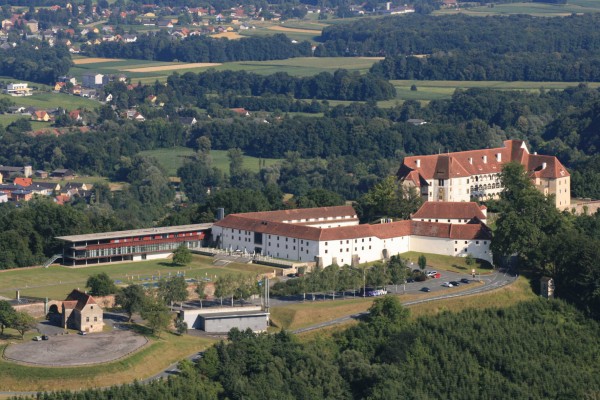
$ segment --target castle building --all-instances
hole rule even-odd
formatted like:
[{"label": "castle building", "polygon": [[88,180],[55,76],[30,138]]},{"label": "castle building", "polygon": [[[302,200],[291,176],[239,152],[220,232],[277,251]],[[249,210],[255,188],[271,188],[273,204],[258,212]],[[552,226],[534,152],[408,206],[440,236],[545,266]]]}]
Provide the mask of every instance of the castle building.
[{"label": "castle building", "polygon": [[313,262],[324,267],[333,264],[350,265],[386,259],[396,254],[413,251],[454,256],[471,256],[492,262],[492,256],[490,251],[491,231],[482,221],[485,217],[481,209],[474,203],[449,203],[444,208],[419,210],[414,219],[377,224],[360,224],[355,211],[351,206],[342,206],[234,214],[229,215],[214,224],[211,232],[213,241],[219,248],[231,251],[240,251],[287,260]]},{"label": "castle building", "polygon": [[517,162],[524,166],[536,188],[546,195],[554,195],[556,207],[563,210],[570,206],[570,174],[555,156],[530,154],[525,143],[520,140],[506,140],[503,147],[432,155],[409,156],[405,158],[397,174],[404,186],[417,188],[425,201],[436,202],[468,202],[472,200],[484,200],[497,198],[503,189],[500,174],[504,163]]}]

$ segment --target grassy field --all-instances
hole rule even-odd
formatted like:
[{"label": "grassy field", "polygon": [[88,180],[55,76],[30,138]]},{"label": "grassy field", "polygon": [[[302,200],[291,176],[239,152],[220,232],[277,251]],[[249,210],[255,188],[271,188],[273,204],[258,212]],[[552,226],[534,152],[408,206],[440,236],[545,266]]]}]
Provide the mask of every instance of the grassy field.
[{"label": "grassy field", "polygon": [[[392,80],[391,82],[396,89],[397,94],[395,99],[386,101],[378,102],[378,106],[389,107],[400,101],[413,100],[421,101],[426,103],[432,100],[445,99],[451,98],[456,89],[481,88],[486,88],[502,90],[514,90],[537,91],[541,89],[551,89],[562,90],[568,87],[578,86],[579,82],[528,82],[518,81],[514,82],[498,81],[427,81],[405,80]],[[600,87],[600,82],[590,82],[588,87],[595,88]],[[416,85],[417,91],[410,90],[412,85]]]},{"label": "grassy field", "polygon": [[[0,114],[0,125],[6,127],[17,120],[22,119],[27,119],[29,120],[28,116],[8,114]],[[51,123],[32,121],[30,121],[31,126],[34,131],[39,129],[51,127]]]},{"label": "grassy field", "polygon": [[[7,391],[35,391],[69,389],[74,390],[92,387],[103,387],[120,384],[130,383],[135,379],[142,379],[150,377],[160,372],[172,364],[195,352],[202,351],[215,342],[215,339],[194,337],[186,335],[180,336],[168,333],[162,335],[162,339],[150,339],[151,344],[146,346],[131,356],[115,362],[91,366],[64,368],[56,367],[50,368],[26,366],[12,363],[0,358],[0,389]],[[5,345],[0,345],[0,352],[3,353]]]},{"label": "grassy field", "polygon": [[[98,61],[86,64],[76,65],[71,68],[70,74],[79,78],[86,72],[96,72],[104,74],[114,74],[125,73],[133,82],[152,83],[156,80],[163,81],[176,70],[180,75],[189,72],[202,72],[209,68],[213,68],[217,70],[243,70],[266,75],[278,72],[285,72],[295,76],[310,76],[325,71],[333,72],[341,67],[353,71],[366,72],[378,60],[371,58],[351,58],[335,57],[327,58],[301,57],[284,60],[232,62],[210,67],[181,68],[182,63],[175,63],[140,60]],[[142,68],[145,67],[164,67],[165,71],[145,72],[124,72],[128,69]],[[169,66],[174,68],[168,71]]]},{"label": "grassy field", "polygon": [[187,267],[171,266],[170,260],[155,260],[151,261],[119,263],[75,268],[60,266],[52,266],[46,269],[42,268],[19,269],[0,271],[0,296],[14,298],[16,288],[20,289],[23,296],[46,297],[59,300],[64,299],[68,293],[75,288],[84,289],[88,276],[102,272],[107,273],[111,278],[124,284],[135,283],[152,282],[152,277],[159,278],[183,272],[187,278],[212,278],[221,274],[241,272],[251,274],[263,272],[271,272],[277,268],[255,265],[231,263],[223,267],[219,267],[212,264],[212,258],[194,255],[193,260]]},{"label": "grassy field", "polygon": [[[374,298],[353,298],[344,300],[309,302],[271,308],[271,317],[276,329],[294,330],[349,315],[367,311],[373,302]],[[529,281],[521,276],[514,284],[492,291],[463,297],[448,299],[409,306],[413,318],[423,315],[435,314],[444,311],[458,311],[468,308],[487,308],[499,306],[510,306],[522,301],[533,299],[537,296],[532,292]],[[431,297],[433,294],[417,293],[418,294],[399,295],[400,301],[405,302]],[[455,292],[472,289],[474,284],[451,289]]]},{"label": "grassy field", "polygon": [[[194,150],[188,148],[178,147],[177,148],[161,149],[140,152],[141,155],[155,157],[159,162],[167,171],[170,176],[175,176],[178,168],[184,164],[185,160],[194,154]],[[214,165],[222,171],[228,173],[229,171],[229,160],[227,156],[227,151],[221,150],[212,150],[211,155]],[[243,167],[257,173],[260,170],[259,165],[259,158],[248,156],[244,156]],[[281,159],[264,159],[268,166],[281,162]]]},{"label": "grassy field", "polygon": [[521,14],[527,14],[535,16],[567,16],[576,13],[593,13],[600,12],[600,2],[596,0],[569,0],[567,4],[559,5],[555,4],[533,3],[518,3],[496,4],[492,7],[486,6],[469,7],[458,10],[441,10],[434,12],[434,15],[445,15],[459,13],[475,16],[502,15]]},{"label": "grassy field", "polygon": [[[474,268],[478,274],[488,274],[492,272],[491,264],[487,263],[481,264],[479,260],[472,266],[467,265],[465,257],[456,257],[433,254],[423,254],[426,256],[428,269],[444,270],[462,273],[469,273]],[[417,266],[418,257],[424,253],[412,252],[401,253],[401,257],[407,259],[415,264],[415,268],[419,268]]]},{"label": "grassy field", "polygon": [[74,96],[61,93],[41,92],[42,93],[36,92],[34,95],[26,97],[14,97],[0,93],[0,99],[5,98],[9,99],[18,105],[26,107],[31,106],[42,108],[51,108],[62,107],[71,110],[77,108],[85,108],[92,109],[96,108],[100,105],[97,101],[84,98],[78,96]]}]

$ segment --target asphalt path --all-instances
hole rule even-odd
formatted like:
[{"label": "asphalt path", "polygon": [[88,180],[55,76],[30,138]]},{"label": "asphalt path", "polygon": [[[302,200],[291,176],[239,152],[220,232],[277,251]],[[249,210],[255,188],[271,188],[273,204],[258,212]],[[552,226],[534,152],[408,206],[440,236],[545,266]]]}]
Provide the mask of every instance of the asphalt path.
[{"label": "asphalt path", "polygon": [[[387,287],[388,293],[398,294],[423,293],[423,287],[429,288],[432,296],[417,300],[401,302],[406,306],[482,293],[503,287],[515,281],[517,277],[515,274],[501,270],[489,274],[473,276],[469,274],[446,271],[440,271],[441,277],[437,279],[429,279],[423,282],[416,282],[398,285],[391,285]],[[296,296],[270,299],[270,306],[280,306],[311,301],[332,301],[334,295],[330,294],[317,294],[313,300],[311,294]],[[343,323],[347,321],[361,318],[369,313],[365,312],[345,316],[292,331],[296,334],[315,330]],[[444,282],[459,281],[465,277],[472,282],[480,282],[484,285],[473,285],[472,289],[457,291],[455,287],[443,287]],[[177,362],[159,373],[140,382],[146,383],[178,374]],[[37,392],[20,392],[0,391],[0,395],[10,395],[14,396],[23,395],[33,396]],[[196,352],[185,358],[194,362],[201,358],[203,352]],[[355,297],[354,292],[345,292],[346,299]],[[204,306],[221,305],[216,302],[204,302]],[[117,321],[121,319],[112,312],[109,318]],[[343,301],[341,293],[337,293],[335,301]],[[220,336],[210,335],[217,338],[224,338],[227,336]],[[464,286],[470,285],[460,283]]]}]

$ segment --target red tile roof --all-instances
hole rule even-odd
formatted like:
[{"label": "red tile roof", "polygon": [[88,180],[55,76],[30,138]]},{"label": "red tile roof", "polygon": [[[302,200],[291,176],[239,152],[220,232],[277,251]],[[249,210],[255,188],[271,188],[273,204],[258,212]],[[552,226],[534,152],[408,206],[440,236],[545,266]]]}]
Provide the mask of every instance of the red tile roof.
[{"label": "red tile roof", "polygon": [[30,178],[16,177],[13,182],[15,185],[19,185],[25,187],[27,187],[31,185],[32,183],[32,179]]},{"label": "red tile roof", "polygon": [[74,308],[80,310],[82,310],[86,305],[91,304],[97,304],[92,296],[88,294],[75,289],[69,294],[63,303],[66,308]]},{"label": "red tile roof", "polygon": [[[513,161],[521,163],[530,173],[534,173],[536,168],[541,170],[540,176],[544,178],[557,178],[570,176],[566,169],[555,156],[530,154],[524,142],[520,140],[506,140],[503,147],[448,153],[444,154],[412,156],[406,157],[398,173],[400,179],[413,181],[418,187],[421,183],[413,172],[418,171],[418,177],[426,180],[437,179],[445,179],[501,172],[502,164]],[[545,169],[541,169],[544,162],[548,165]]]},{"label": "red tile roof", "polygon": [[476,202],[425,202],[418,211],[411,216],[411,218],[416,219],[463,219],[470,220],[475,217],[481,220],[487,219]]},{"label": "red tile roof", "polygon": [[357,219],[357,214],[353,207],[348,205],[337,206],[314,208],[310,208],[283,210],[260,212],[255,212],[239,214],[233,214],[250,218],[280,222],[296,220],[295,221],[314,219],[316,223],[319,218],[332,218],[343,217],[337,220],[340,221],[345,217],[351,217],[351,219]]},{"label": "red tile roof", "polygon": [[257,219],[249,217],[245,214],[231,214],[213,225],[221,227],[307,240],[318,241],[340,240],[370,237],[376,237],[382,239],[413,235],[444,238],[461,239],[491,238],[491,232],[487,226],[480,222],[462,225],[443,223],[435,223],[416,221],[401,221],[383,224],[367,225],[369,224],[326,228],[322,228]]}]

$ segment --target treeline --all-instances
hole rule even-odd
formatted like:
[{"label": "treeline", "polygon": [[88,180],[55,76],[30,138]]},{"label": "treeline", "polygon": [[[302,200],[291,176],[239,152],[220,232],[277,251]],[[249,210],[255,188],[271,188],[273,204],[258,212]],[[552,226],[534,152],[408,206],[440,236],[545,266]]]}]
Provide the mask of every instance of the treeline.
[{"label": "treeline", "polygon": [[557,53],[556,57],[568,54],[594,56],[600,52],[600,32],[594,29],[600,22],[600,15],[595,14],[579,15],[557,18],[541,18],[524,15],[473,17],[461,14],[452,16],[434,17],[420,15],[394,16],[378,19],[375,25],[371,19],[358,20],[349,24],[341,24],[327,27],[323,30],[321,38],[324,43],[316,49],[315,55],[330,56],[359,55],[359,56],[429,55],[439,52],[464,51],[474,51],[493,54],[504,54],[527,53],[542,54]]},{"label": "treeline", "polygon": [[165,31],[140,35],[135,43],[110,42],[104,42],[98,45],[84,47],[88,56],[154,60],[160,61],[201,62],[208,62],[257,61],[282,59],[312,56],[312,50],[309,42],[292,43],[290,39],[282,34],[263,37],[253,37],[236,40],[220,39],[203,36],[192,36],[181,40],[172,37]]},{"label": "treeline", "polygon": [[67,73],[72,64],[70,54],[66,46],[61,44],[51,46],[44,42],[31,41],[23,42],[6,50],[0,50],[0,75],[13,77],[17,79],[49,84],[53,84],[58,77]]},{"label": "treeline", "polygon": [[173,74],[168,79],[168,85],[173,89],[177,96],[184,98],[197,97],[203,93],[210,92],[221,94],[232,93],[249,96],[276,95],[289,95],[299,99],[323,99],[360,101],[369,100],[385,100],[395,97],[395,89],[392,84],[371,74],[362,75],[357,72],[352,73],[346,70],[340,69],[333,73],[323,72],[311,77],[295,77],[283,72],[265,76],[244,71],[218,71],[210,70],[206,72],[196,74],[191,72],[183,75]]},{"label": "treeline", "polygon": [[401,55],[387,58],[371,67],[371,72],[387,79],[450,80],[483,81],[487,80],[506,81],[562,81],[567,82],[590,81],[600,81],[600,54],[591,56],[585,55],[524,52],[503,54],[495,54],[482,51],[473,51],[454,50],[446,52],[437,52],[425,57],[419,56],[407,56]]},{"label": "treeline", "polygon": [[[434,398],[478,399],[485,398],[584,398],[592,396],[600,389],[600,367],[597,362],[600,352],[600,328],[597,322],[585,318],[575,309],[559,301],[534,300],[511,307],[446,313],[409,320],[409,310],[402,307],[396,297],[388,296],[375,301],[368,316],[357,325],[327,338],[302,342],[287,332],[269,335],[233,329],[229,334],[227,342],[223,341],[208,349],[196,364],[186,361],[180,362],[181,376],[143,386],[138,384],[74,393],[65,391],[39,394],[37,398],[46,400],[105,399],[148,399],[152,398],[205,399],[275,399],[380,399],[403,398],[411,399]],[[188,391],[182,391],[182,381]]]}]

